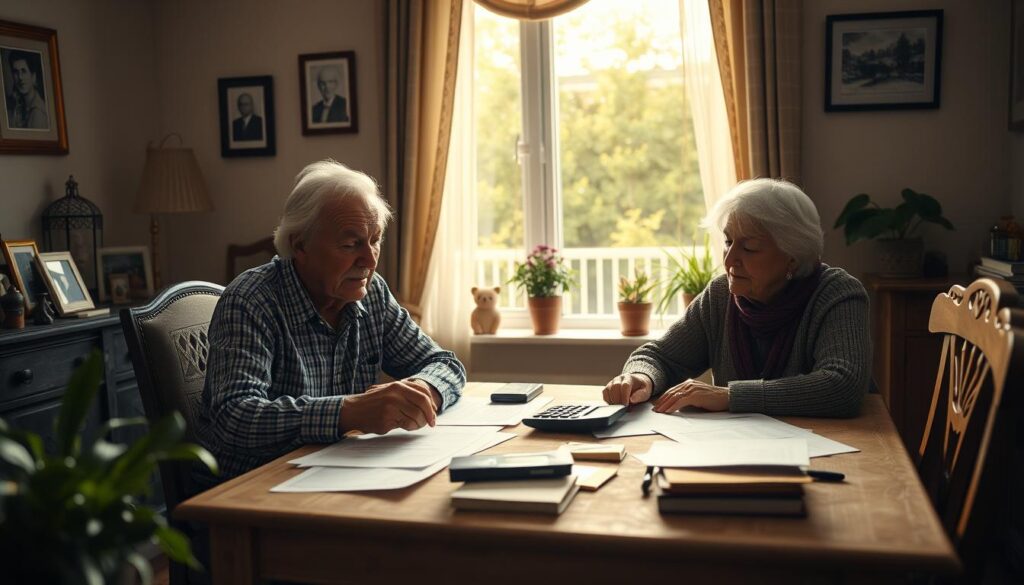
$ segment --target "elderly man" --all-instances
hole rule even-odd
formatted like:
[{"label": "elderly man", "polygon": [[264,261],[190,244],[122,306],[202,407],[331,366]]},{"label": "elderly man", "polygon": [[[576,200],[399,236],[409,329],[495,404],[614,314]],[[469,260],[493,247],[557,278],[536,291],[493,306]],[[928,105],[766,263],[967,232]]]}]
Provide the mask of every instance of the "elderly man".
[{"label": "elderly man", "polygon": [[[350,430],[384,434],[396,428],[411,430],[435,424],[437,413],[458,400],[465,382],[465,369],[452,353],[438,347],[397,303],[383,279],[375,274],[383,233],[391,214],[370,177],[329,160],[308,165],[298,176],[273,239],[279,255],[267,264],[244,272],[227,287],[217,306],[209,330],[210,349],[198,437],[220,462],[223,480],[238,475],[303,444],[335,442]],[[397,381],[376,384],[382,370]]]},{"label": "elderly man", "polygon": [[317,79],[317,86],[323,98],[314,105],[312,113],[312,120],[313,124],[343,122],[348,122],[347,103],[345,98],[337,94],[340,83],[340,74],[338,68],[334,66],[325,66],[319,71]]},{"label": "elderly man", "polygon": [[234,141],[238,142],[245,141],[263,141],[263,122],[262,117],[254,113],[254,101],[252,96],[248,93],[242,93],[238,98],[236,105],[240,116],[233,121],[232,135]]}]

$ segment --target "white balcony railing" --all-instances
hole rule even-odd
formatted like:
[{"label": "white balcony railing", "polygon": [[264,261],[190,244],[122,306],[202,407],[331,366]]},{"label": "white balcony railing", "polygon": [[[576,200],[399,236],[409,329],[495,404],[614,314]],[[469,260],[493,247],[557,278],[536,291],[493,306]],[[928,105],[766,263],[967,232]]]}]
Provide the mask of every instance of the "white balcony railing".
[{"label": "white balcony railing", "polygon": [[[578,285],[563,296],[563,306],[567,314],[597,318],[617,316],[618,286],[620,276],[633,277],[635,268],[641,269],[657,282],[653,299],[656,305],[660,302],[670,278],[672,265],[666,257],[667,252],[679,258],[679,248],[644,247],[640,248],[567,248],[559,250],[575,273]],[[524,261],[525,255],[522,250],[510,249],[478,249],[476,257],[477,286],[502,286],[499,307],[505,309],[526,308],[526,295],[508,283],[514,269],[515,261]],[[674,298],[666,311],[665,316],[682,314],[683,303],[681,293]],[[697,248],[696,252],[703,255],[703,248]]]}]

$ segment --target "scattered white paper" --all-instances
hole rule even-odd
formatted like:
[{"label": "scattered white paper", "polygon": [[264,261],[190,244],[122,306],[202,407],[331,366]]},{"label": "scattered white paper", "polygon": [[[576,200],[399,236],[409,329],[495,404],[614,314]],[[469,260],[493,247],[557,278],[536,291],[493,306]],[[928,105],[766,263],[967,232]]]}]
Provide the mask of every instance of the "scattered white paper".
[{"label": "scattered white paper", "polygon": [[525,418],[538,412],[553,399],[549,396],[542,396],[524,404],[494,404],[488,398],[472,396],[462,396],[458,401],[438,416],[437,422],[438,426],[490,426],[494,425],[507,426],[517,425]]},{"label": "scattered white paper", "polygon": [[347,438],[309,455],[289,461],[293,464],[315,466],[378,468],[409,468],[422,469],[452,456],[458,451],[482,437],[500,431],[501,427],[496,426],[478,427],[460,427],[439,426],[425,427],[412,432],[398,429],[384,435],[365,435]]},{"label": "scattered white paper", "polygon": [[647,453],[637,455],[638,459],[648,466],[672,467],[709,467],[753,465],[758,466],[809,466],[809,459],[806,440],[802,438],[783,438],[775,439],[709,441],[701,442],[698,449],[694,443],[680,443],[669,441],[654,442]]},{"label": "scattered white paper", "polygon": [[[313,467],[294,477],[274,487],[269,491],[278,493],[299,492],[340,492],[401,489],[412,485],[430,477],[442,470],[450,464],[450,457],[422,469],[327,467]],[[474,443],[457,452],[456,455],[471,455],[489,448],[515,437],[515,433],[497,432],[482,437]]]},{"label": "scattered white paper", "polygon": [[676,430],[685,430],[689,425],[681,413],[664,414],[653,412],[653,404],[648,402],[635,405],[614,424],[606,428],[594,430],[593,435],[600,439],[657,434],[661,430],[671,431]]},{"label": "scattered white paper", "polygon": [[742,418],[722,419],[715,424],[707,424],[695,423],[691,428],[681,431],[677,430],[659,431],[668,438],[681,443],[689,443],[713,441],[761,439],[803,438],[808,444],[808,453],[811,458],[859,451],[859,449],[816,434],[810,430],[795,426],[762,414],[752,414]]},{"label": "scattered white paper", "polygon": [[860,449],[828,438],[814,433],[809,433],[805,436],[808,446],[809,456],[813,458],[846,453],[859,452]]}]

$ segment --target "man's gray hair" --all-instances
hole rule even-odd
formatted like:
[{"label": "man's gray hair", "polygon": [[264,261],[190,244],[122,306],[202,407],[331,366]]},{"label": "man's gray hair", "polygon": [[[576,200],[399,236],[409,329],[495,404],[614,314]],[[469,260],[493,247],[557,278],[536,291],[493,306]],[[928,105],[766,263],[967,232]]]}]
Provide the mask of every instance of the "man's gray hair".
[{"label": "man's gray hair", "polygon": [[823,233],[818,212],[813,202],[799,187],[785,180],[771,179],[755,179],[738,183],[717,203],[704,220],[705,227],[714,227],[722,232],[730,218],[734,217],[743,225],[749,225],[756,230],[762,230],[773,238],[781,251],[796,261],[795,277],[807,276],[819,261],[823,251]]},{"label": "man's gray hair", "polygon": [[385,229],[392,216],[390,208],[380,196],[376,182],[364,173],[350,169],[337,161],[329,159],[309,164],[296,176],[295,185],[285,204],[285,208],[279,224],[274,233],[274,245],[280,257],[289,258],[293,256],[292,236],[297,235],[299,240],[307,240],[315,228],[321,211],[327,202],[355,197],[363,199],[375,217],[381,230]]}]

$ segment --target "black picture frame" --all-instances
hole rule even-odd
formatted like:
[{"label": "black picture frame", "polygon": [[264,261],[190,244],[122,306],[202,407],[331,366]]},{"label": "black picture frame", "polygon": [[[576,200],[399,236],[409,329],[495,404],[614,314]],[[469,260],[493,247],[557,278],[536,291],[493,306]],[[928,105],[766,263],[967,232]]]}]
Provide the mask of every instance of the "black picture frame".
[{"label": "black picture frame", "polygon": [[1008,129],[1015,131],[1024,131],[1024,0],[1012,0],[1011,7],[1011,42],[1008,120]]},{"label": "black picture frame", "polygon": [[831,15],[826,17],[825,72],[825,112],[927,109],[940,108],[940,98],[943,10],[928,10]]},{"label": "black picture frame", "polygon": [[[249,76],[249,77],[218,78],[218,98],[220,117],[221,155],[225,158],[239,157],[276,156],[276,140],[272,76]],[[246,118],[241,109],[246,101],[251,109]]]},{"label": "black picture frame", "polygon": [[[358,133],[358,118],[355,55],[353,51],[330,52],[299,55],[300,101],[300,112],[303,135]],[[329,98],[330,104],[325,110],[324,101]]]}]

